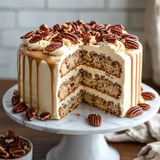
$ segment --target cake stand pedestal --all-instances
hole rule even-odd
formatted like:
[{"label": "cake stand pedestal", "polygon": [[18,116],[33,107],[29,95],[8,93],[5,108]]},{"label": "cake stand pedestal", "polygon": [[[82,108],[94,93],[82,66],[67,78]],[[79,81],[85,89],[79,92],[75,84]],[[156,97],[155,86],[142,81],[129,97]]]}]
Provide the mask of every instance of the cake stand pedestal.
[{"label": "cake stand pedestal", "polygon": [[[107,115],[101,111],[84,103],[80,104],[77,109],[76,109],[63,119],[61,120],[56,120],[40,121],[36,119],[29,121],[25,119],[24,113],[13,114],[12,109],[13,107],[11,103],[11,98],[15,89],[17,89],[17,85],[10,88],[5,94],[3,98],[3,103],[4,109],[8,116],[17,122],[28,127],[39,130],[59,134],[64,134],[64,135],[60,143],[49,151],[46,156],[46,160],[88,160],[119,160],[120,158],[119,153],[115,149],[108,145],[105,139],[103,134],[125,130],[145,122],[152,118],[159,110],[160,99],[158,93],[153,89],[147,85],[143,84],[143,91],[146,91],[155,93],[156,97],[154,100],[145,102],[151,105],[151,107],[148,111],[144,111],[142,115],[132,118],[121,118],[111,115]],[[102,115],[102,125],[99,127],[94,127],[89,125],[87,118],[89,113],[96,113]]]},{"label": "cake stand pedestal", "polygon": [[46,160],[53,160],[51,159],[60,160],[103,160],[119,160],[120,158],[119,153],[113,148],[107,144],[104,138],[104,135],[100,134],[95,134],[97,135],[64,135],[60,143],[55,147],[51,149],[48,153],[46,157]]}]

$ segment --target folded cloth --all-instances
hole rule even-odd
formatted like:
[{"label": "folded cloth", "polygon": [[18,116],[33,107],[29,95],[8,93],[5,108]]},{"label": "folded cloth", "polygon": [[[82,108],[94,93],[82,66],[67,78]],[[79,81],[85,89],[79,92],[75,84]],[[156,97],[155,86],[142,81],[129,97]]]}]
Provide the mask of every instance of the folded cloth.
[{"label": "folded cloth", "polygon": [[[152,119],[141,125],[139,125],[135,127],[121,132],[111,133],[106,133],[105,136],[106,140],[110,141],[111,142],[133,142],[148,143],[147,145],[142,148],[138,154],[138,157],[134,160],[159,160],[160,158],[160,115],[158,112]],[[150,143],[151,142],[153,143]]]},{"label": "folded cloth", "polygon": [[143,147],[138,154],[138,157],[133,160],[159,160],[160,158],[160,142],[153,142],[151,143],[150,143]]}]

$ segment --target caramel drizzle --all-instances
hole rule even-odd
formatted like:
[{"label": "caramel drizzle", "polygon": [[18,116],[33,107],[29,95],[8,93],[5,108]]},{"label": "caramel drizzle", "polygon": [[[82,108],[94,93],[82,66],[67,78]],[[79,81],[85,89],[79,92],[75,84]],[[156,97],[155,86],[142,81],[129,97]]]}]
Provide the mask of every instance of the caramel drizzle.
[{"label": "caramel drizzle", "polygon": [[136,74],[137,77],[136,82],[136,86],[137,84],[136,89],[137,97],[136,102],[137,104],[140,100],[141,96],[141,82],[142,78],[141,80],[142,76],[142,63],[141,62],[142,58],[142,54],[140,51],[138,54],[137,52],[136,59],[137,57],[137,62],[138,74]]},{"label": "caramel drizzle", "polygon": [[53,72],[54,66],[49,66],[51,74],[51,88],[52,102],[52,110],[51,115],[55,114],[54,113],[54,85]]},{"label": "caramel drizzle", "polygon": [[[134,74],[133,71],[133,63],[134,59],[133,54],[127,53],[126,54],[130,57],[131,61],[131,106],[132,106],[138,103],[139,99],[140,99],[141,87],[141,68],[142,70],[141,62],[142,54],[140,53],[136,53],[136,58],[135,56],[136,60],[136,72],[139,72],[135,74],[135,81],[132,79],[134,78],[133,75]],[[135,82],[135,93],[133,87],[133,86]],[[133,95],[135,98],[135,100],[133,100]],[[138,94],[137,92],[138,90]]]},{"label": "caramel drizzle", "polygon": [[29,57],[28,56],[29,64],[29,77],[30,91],[30,108],[32,108],[32,61],[33,59]]},{"label": "caramel drizzle", "polygon": [[19,95],[21,95],[21,88],[20,84],[21,86],[20,82],[21,68],[21,56],[20,53],[17,57],[17,63],[18,77],[18,87]]},{"label": "caramel drizzle", "polygon": [[[138,87],[137,89],[138,85],[138,77],[137,79],[138,74],[136,73],[135,76],[135,103],[139,102],[137,101],[138,97],[137,91]],[[139,64],[138,66],[139,62],[138,64],[139,59],[138,56],[139,52],[138,55],[136,52],[136,72],[138,72],[139,72],[138,68]]]},{"label": "caramel drizzle", "polygon": [[23,56],[23,77],[22,81],[23,85],[23,100],[25,103],[25,56]]},{"label": "caramel drizzle", "polygon": [[129,55],[131,59],[131,107],[133,104],[133,59],[132,55]]},{"label": "caramel drizzle", "polygon": [[[22,46],[19,51],[19,55],[23,55],[23,80],[22,78],[23,84],[23,101],[25,101],[25,57],[28,57],[29,63],[29,74],[30,92],[30,107],[32,107],[32,65],[33,59],[36,59],[37,73],[36,78],[37,76],[37,111],[39,114],[40,108],[39,89],[39,67],[40,63],[42,60],[46,62],[48,65],[50,70],[51,78],[51,87],[52,105],[52,116],[54,113],[54,78],[53,76],[54,72],[54,67],[59,61],[59,59],[55,60],[52,55],[46,55],[41,51],[29,51],[26,47]],[[19,73],[19,79],[20,77],[20,72]],[[20,60],[19,63],[20,65]],[[20,70],[20,68],[18,69]],[[20,89],[20,86],[19,87]]]},{"label": "caramel drizzle", "polygon": [[39,103],[40,105],[39,98],[39,67],[40,61],[37,60],[36,63],[37,71],[36,75],[37,73],[36,77],[37,75],[37,113],[39,113],[40,107]]},{"label": "caramel drizzle", "polygon": [[141,64],[142,60],[142,53],[140,51],[139,56],[139,70],[140,68],[139,75],[139,86],[138,97],[140,101],[141,93],[141,88],[142,74],[142,62]]},{"label": "caramel drizzle", "polygon": [[125,53],[130,57],[131,61],[131,107],[133,104],[133,59],[132,55],[129,54],[129,53]]}]

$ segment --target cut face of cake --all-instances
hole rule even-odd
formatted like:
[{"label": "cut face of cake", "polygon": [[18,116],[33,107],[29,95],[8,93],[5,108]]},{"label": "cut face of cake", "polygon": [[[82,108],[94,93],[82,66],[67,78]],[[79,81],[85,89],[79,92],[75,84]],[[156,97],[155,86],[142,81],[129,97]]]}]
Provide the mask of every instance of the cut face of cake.
[{"label": "cut face of cake", "polygon": [[136,36],[131,34],[127,33],[122,25],[117,25],[99,24],[95,21],[91,21],[90,23],[85,23],[80,20],[76,22],[68,22],[62,25],[58,24],[51,28],[46,25],[41,25],[38,31],[32,31],[21,37],[23,41],[18,51],[18,89],[21,101],[25,102],[30,108],[35,108],[37,113],[49,112],[52,119],[61,119],[78,106],[83,101],[87,103],[91,106],[96,107],[105,112],[113,114],[117,116],[124,117],[128,109],[141,101],[141,90],[142,68],[142,47]]}]

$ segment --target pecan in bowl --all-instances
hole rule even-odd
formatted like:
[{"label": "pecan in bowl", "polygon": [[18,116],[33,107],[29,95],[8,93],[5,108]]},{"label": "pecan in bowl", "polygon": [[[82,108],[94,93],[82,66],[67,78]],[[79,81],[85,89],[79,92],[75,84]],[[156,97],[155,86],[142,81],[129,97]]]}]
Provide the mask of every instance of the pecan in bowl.
[{"label": "pecan in bowl", "polygon": [[8,159],[11,160],[32,160],[33,150],[33,146],[31,142],[31,141],[24,137],[20,136],[16,136],[14,132],[10,130],[7,130],[4,135],[0,135],[0,160]]}]

